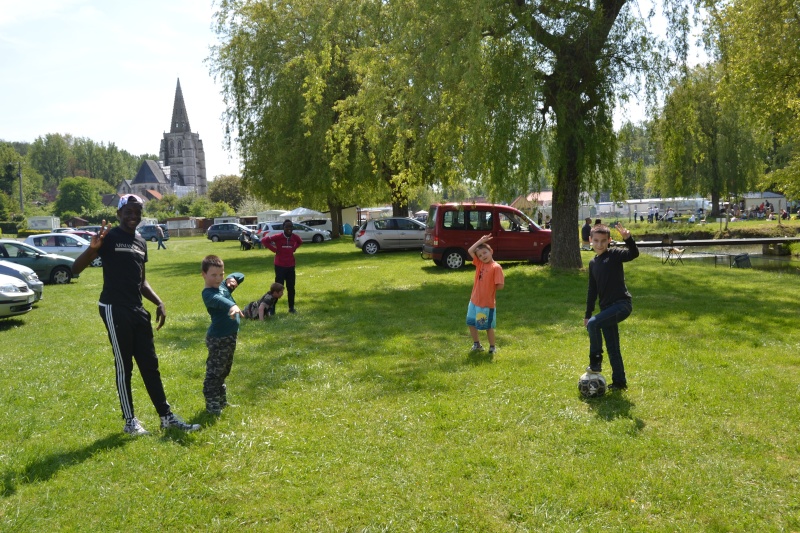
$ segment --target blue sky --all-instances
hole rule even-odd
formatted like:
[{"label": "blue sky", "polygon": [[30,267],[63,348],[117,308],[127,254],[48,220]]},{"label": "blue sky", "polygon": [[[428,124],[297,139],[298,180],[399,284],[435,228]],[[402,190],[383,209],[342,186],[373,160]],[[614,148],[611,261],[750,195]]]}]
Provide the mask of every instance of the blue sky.
[{"label": "blue sky", "polygon": [[176,84],[179,77],[192,130],[200,135],[204,145],[208,177],[239,172],[238,157],[223,148],[224,129],[221,119],[224,108],[222,97],[205,61],[217,39],[211,28],[213,8],[210,0],[28,0],[0,0],[0,140],[31,142],[48,133],[67,133],[105,143],[111,142],[133,154],[158,153],[162,133],[169,129]]}]

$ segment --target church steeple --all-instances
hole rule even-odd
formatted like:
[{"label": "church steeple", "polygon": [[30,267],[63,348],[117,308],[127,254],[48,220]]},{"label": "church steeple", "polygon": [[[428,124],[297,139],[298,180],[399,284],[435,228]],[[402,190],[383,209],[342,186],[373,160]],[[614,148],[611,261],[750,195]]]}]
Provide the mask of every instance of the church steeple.
[{"label": "church steeple", "polygon": [[176,133],[191,132],[188,116],[185,105],[180,84],[180,80],[178,78],[175,95],[170,133]]}]

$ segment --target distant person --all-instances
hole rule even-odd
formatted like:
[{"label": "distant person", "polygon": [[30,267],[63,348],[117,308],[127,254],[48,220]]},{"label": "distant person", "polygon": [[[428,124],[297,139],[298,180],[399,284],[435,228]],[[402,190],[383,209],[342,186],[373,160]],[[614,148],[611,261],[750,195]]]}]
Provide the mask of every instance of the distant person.
[{"label": "distant person", "polygon": [[493,356],[496,352],[495,332],[496,324],[496,291],[504,289],[504,274],[501,266],[492,259],[493,250],[486,242],[492,239],[492,235],[488,234],[483,236],[467,250],[476,268],[473,288],[469,303],[466,323],[467,323],[473,342],[472,351],[480,351],[484,349],[480,342],[478,331],[487,331],[489,345],[489,354]]},{"label": "distant person", "polygon": [[164,239],[165,235],[162,227],[158,224],[155,225],[156,230],[156,234],[158,245],[157,249],[166,249],[166,246],[164,244]]},{"label": "distant person", "polygon": [[696,219],[694,214],[691,214],[688,220],[689,223],[695,223]]},{"label": "distant person", "polygon": [[284,287],[279,283],[272,283],[269,291],[258,300],[251,302],[244,307],[243,312],[245,318],[252,319],[257,319],[262,321],[267,317],[273,316],[275,312],[275,305],[277,300],[281,298],[284,292]]},{"label": "distant person", "polygon": [[[612,383],[607,387],[611,390],[620,390],[628,388],[620,346],[618,324],[626,319],[632,312],[632,298],[625,284],[623,264],[639,256],[639,251],[630,232],[618,223],[616,227],[625,242],[626,248],[609,248],[610,240],[610,230],[607,226],[597,225],[591,229],[591,242],[596,255],[589,263],[589,280],[584,323],[588,333],[590,342],[589,358],[590,364],[586,372],[600,373],[603,359],[603,339],[605,339],[609,362],[612,368]],[[598,297],[601,311],[592,317]]]},{"label": "distant person", "polygon": [[211,318],[211,324],[206,333],[206,343],[208,352],[203,390],[207,412],[217,416],[221,414],[222,409],[228,406],[225,380],[231,371],[242,312],[233,298],[232,293],[244,280],[244,275],[237,272],[225,277],[223,261],[217,255],[208,255],[202,260],[201,269],[205,285],[202,291],[202,299]]},{"label": "distant person", "polygon": [[598,219],[595,219],[594,224],[596,226],[601,224],[602,222],[600,218],[596,218]]},{"label": "distant person", "polygon": [[187,424],[173,413],[165,395],[154,345],[151,315],[142,305],[143,296],[157,306],[156,313],[157,331],[164,325],[166,317],[165,305],[148,283],[145,273],[145,265],[148,259],[147,242],[135,231],[142,218],[143,200],[136,195],[126,194],[121,197],[118,204],[117,217],[120,224],[113,228],[107,227],[104,219],[98,233],[92,237],[90,245],[73,263],[73,274],[78,275],[98,256],[102,259],[103,287],[99,301],[99,310],[107,331],[114,355],[116,374],[116,385],[124,421],[123,431],[133,436],[150,434],[135,416],[131,388],[131,375],[135,359],[147,391],[160,419],[162,429],[175,428],[185,431],[195,431],[201,427],[197,424]]},{"label": "distant person", "polygon": [[[537,216],[537,225],[541,227],[543,227],[543,215],[541,211],[538,211]],[[797,211],[800,213],[800,210]]]},{"label": "distant person", "polygon": [[262,245],[275,253],[274,265],[275,273],[275,282],[281,284],[286,288],[289,311],[289,313],[295,313],[295,282],[296,278],[294,253],[302,244],[302,239],[297,235],[293,233],[293,222],[287,218],[282,225],[283,232],[273,236],[266,235],[262,240]]},{"label": "distant person", "polygon": [[591,250],[590,241],[589,243],[591,228],[591,218],[586,216],[584,225],[581,228],[582,250]]}]

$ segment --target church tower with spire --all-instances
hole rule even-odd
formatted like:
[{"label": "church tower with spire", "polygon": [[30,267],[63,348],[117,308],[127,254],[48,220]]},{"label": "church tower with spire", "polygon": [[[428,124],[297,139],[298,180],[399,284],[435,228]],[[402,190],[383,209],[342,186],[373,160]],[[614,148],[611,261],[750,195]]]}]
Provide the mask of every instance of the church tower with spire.
[{"label": "church tower with spire", "polygon": [[174,101],[172,117],[169,133],[164,132],[160,147],[159,156],[165,168],[169,167],[169,174],[168,179],[175,193],[180,197],[193,191],[200,195],[207,195],[207,180],[203,145],[198,134],[191,131],[180,83],[178,78]]}]

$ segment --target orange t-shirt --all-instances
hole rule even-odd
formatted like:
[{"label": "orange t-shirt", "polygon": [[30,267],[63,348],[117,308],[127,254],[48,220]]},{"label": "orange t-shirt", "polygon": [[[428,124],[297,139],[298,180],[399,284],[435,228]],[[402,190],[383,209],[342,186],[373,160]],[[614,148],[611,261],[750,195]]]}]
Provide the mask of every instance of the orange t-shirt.
[{"label": "orange t-shirt", "polygon": [[476,267],[475,279],[470,301],[478,307],[496,308],[496,284],[504,284],[504,276],[502,268],[499,264],[493,261],[490,263],[484,263],[475,257],[472,262]]}]

